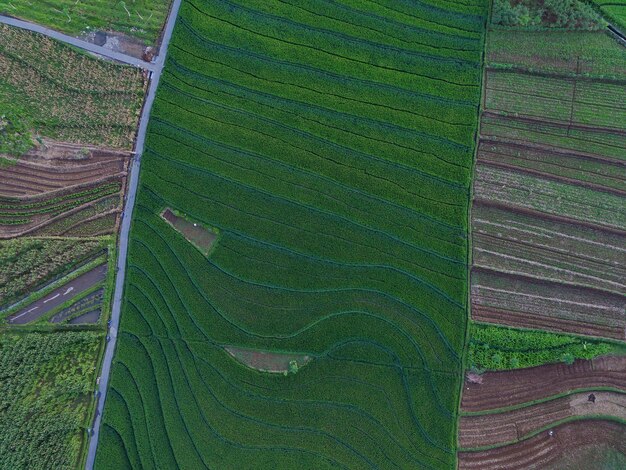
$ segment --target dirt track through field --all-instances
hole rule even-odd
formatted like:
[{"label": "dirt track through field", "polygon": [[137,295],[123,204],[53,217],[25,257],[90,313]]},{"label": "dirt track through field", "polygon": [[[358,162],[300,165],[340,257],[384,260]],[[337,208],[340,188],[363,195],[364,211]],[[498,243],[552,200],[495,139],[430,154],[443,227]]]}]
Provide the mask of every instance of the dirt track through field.
[{"label": "dirt track through field", "polygon": [[75,297],[81,293],[102,281],[106,278],[107,264],[105,263],[83,274],[63,285],[37,301],[28,305],[18,312],[8,318],[8,323],[13,324],[20,325],[29,323],[39,318],[56,307]]},{"label": "dirt track through field", "polygon": [[544,469],[559,462],[563,457],[575,451],[585,447],[589,448],[600,445],[608,445],[621,452],[626,454],[626,425],[610,421],[594,420],[583,420],[564,424],[554,428],[552,436],[547,432],[543,432],[533,437],[511,445],[489,450],[477,452],[459,452],[458,457],[459,461],[458,468],[462,470],[469,469],[483,470],[488,469],[504,469],[509,470],[526,469]]}]

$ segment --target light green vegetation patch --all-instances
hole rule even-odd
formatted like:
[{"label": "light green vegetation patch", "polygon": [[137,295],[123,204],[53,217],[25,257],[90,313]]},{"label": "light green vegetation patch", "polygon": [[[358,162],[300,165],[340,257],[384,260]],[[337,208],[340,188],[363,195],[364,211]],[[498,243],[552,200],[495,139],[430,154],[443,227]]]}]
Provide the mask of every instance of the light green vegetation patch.
[{"label": "light green vegetation patch", "polygon": [[4,333],[0,336],[0,468],[13,469],[30,468],[78,468],[81,449],[86,444],[86,431],[95,383],[95,370],[97,358],[103,341],[103,333],[87,332],[57,332],[20,334]]},{"label": "light green vegetation patch", "polygon": [[77,36],[90,31],[100,30],[124,33],[142,40],[149,44],[155,44],[163,26],[170,6],[171,0],[128,0],[122,1],[100,0],[38,0],[34,1],[24,0],[0,0],[0,13],[13,16],[43,25],[71,35]]},{"label": "light green vegetation patch", "polygon": [[19,239],[0,240],[0,305],[4,306],[45,283],[72,270],[76,265],[93,258],[99,254],[105,252],[107,244],[106,240],[47,239],[30,238],[17,238]]},{"label": "light green vegetation patch", "polygon": [[622,345],[586,339],[570,335],[517,329],[472,323],[470,329],[470,335],[468,359],[468,367],[479,370],[502,370],[532,367],[545,364],[561,362],[572,363],[576,359],[592,359],[599,356],[609,354],[626,354],[626,347]]},{"label": "light green vegetation patch", "polygon": [[[22,128],[31,127],[33,134],[77,143],[98,144],[119,148],[130,149],[134,140],[146,82],[143,72],[135,67],[114,64],[83,54],[66,45],[44,36],[0,24],[0,111],[14,120],[13,127]],[[20,144],[17,149],[23,153],[24,146]]]},{"label": "light green vegetation patch", "polygon": [[[482,71],[481,64],[487,1],[447,2],[252,0],[190,1],[183,2],[152,112],[131,231],[122,321],[96,462],[96,469],[153,468],[454,468],[456,461],[456,427],[467,318],[467,215]],[[302,351],[316,358],[294,374],[266,374],[241,366],[223,348],[229,345],[264,351]],[[160,216],[167,207],[219,232],[221,238],[207,257],[197,250]]]}]

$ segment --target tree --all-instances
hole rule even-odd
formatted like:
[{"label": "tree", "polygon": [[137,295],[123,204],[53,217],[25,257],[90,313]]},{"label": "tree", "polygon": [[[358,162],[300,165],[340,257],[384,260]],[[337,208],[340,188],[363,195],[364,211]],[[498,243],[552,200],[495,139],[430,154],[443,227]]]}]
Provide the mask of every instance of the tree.
[{"label": "tree", "polygon": [[33,145],[32,136],[28,125],[25,119],[15,112],[6,112],[0,115],[0,153],[19,156],[28,151]]},{"label": "tree", "polygon": [[574,355],[573,354],[568,352],[569,353],[564,353],[562,357],[562,361],[568,365],[572,365],[574,363],[575,359]]}]

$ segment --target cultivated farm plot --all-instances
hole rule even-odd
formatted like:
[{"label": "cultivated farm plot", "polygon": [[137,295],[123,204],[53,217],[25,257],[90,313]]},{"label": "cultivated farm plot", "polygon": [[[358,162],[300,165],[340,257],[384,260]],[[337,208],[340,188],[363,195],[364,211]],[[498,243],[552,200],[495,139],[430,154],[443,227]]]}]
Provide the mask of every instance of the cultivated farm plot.
[{"label": "cultivated farm plot", "polygon": [[466,381],[462,396],[461,409],[465,412],[480,412],[499,408],[510,407],[579,389],[596,390],[607,388],[626,390],[626,356],[606,356],[588,360],[578,360],[569,365],[563,363],[551,364],[530,368],[502,371],[485,372],[482,376],[482,384],[477,384]]},{"label": "cultivated farm plot", "polygon": [[114,148],[130,150],[133,143],[147,80],[143,71],[138,68],[106,62],[80,52],[66,45],[44,36],[4,25],[0,25],[0,107],[15,119],[19,119],[39,135],[64,141],[89,145],[101,145]]},{"label": "cultivated farm plot", "polygon": [[0,305],[3,309],[11,302],[40,287],[44,284],[65,274],[79,265],[96,257],[104,252],[106,245],[103,241],[96,240],[39,239],[35,238],[20,238],[0,241]]},{"label": "cultivated farm plot", "polygon": [[88,32],[105,31],[120,33],[135,37],[145,42],[149,45],[155,45],[163,27],[171,2],[170,0],[131,0],[115,2],[111,2],[104,0],[37,0],[36,8],[29,0],[0,0],[0,13],[17,17],[49,27],[74,36],[83,36]]},{"label": "cultivated farm plot", "polygon": [[[485,96],[475,174],[472,225],[473,236],[472,315],[475,320],[626,340],[626,113],[626,71],[620,68],[626,61],[626,50],[606,35],[578,33],[569,37],[539,33],[514,33],[519,40],[505,43],[500,33],[489,33],[487,68],[485,72]],[[564,39],[553,48],[541,48],[549,36]]]},{"label": "cultivated farm plot", "polygon": [[[456,460],[456,425],[467,311],[467,208],[480,89],[480,61],[487,2],[418,4],[340,1],[325,2],[322,15],[318,1],[252,1],[183,2],[151,117],[131,234],[122,320],[95,468],[374,468],[453,468]],[[223,348],[232,345],[254,351],[304,351],[314,359],[296,373],[266,374],[241,364]],[[160,215],[166,208],[220,234],[208,256],[198,250]]]},{"label": "cultivated farm plot", "polygon": [[[483,468],[487,465],[494,465],[498,468],[543,468],[569,451],[568,442],[561,438],[576,428],[587,429],[587,439],[576,438],[581,449],[588,445],[589,450],[602,443],[614,451],[624,453],[623,438],[626,434],[625,416],[626,404],[626,356],[606,356],[588,360],[579,360],[570,365],[561,363],[523,369],[483,373],[480,383],[468,379],[464,385],[459,428],[459,443],[464,450],[459,453],[459,468]],[[595,432],[605,427],[612,431],[595,439]],[[622,436],[619,442],[613,439]]]},{"label": "cultivated farm plot", "polygon": [[620,393],[614,392],[590,392],[575,393],[536,404],[532,404],[521,408],[500,413],[492,413],[484,415],[469,415],[461,416],[459,427],[459,442],[461,447],[465,449],[478,448],[516,441],[529,436],[533,433],[552,424],[576,417],[603,416],[614,417],[617,421],[626,419],[626,390]]},{"label": "cultivated farm plot", "polygon": [[116,229],[122,205],[122,194],[125,188],[129,158],[129,153],[100,148],[84,147],[70,144],[47,141],[42,145],[17,159],[6,159],[4,165],[0,166],[0,177],[7,181],[0,190],[0,239],[26,235],[33,236],[93,236],[110,234]]},{"label": "cultivated farm plot", "polygon": [[131,156],[129,152],[120,152],[105,148],[87,147],[80,145],[44,140],[42,144],[17,158],[5,158],[0,165],[0,178],[3,183],[0,187],[0,197],[14,197],[37,196],[49,192],[81,186],[92,185],[107,180],[126,177],[128,165]]},{"label": "cultivated farm plot", "polygon": [[[604,462],[611,468],[619,468],[624,462],[623,456],[615,455],[615,452],[626,454],[626,444],[624,425],[616,422],[597,419],[593,420],[575,421],[555,426],[551,435],[546,431],[514,444],[476,452],[459,452],[459,469],[466,470],[472,469],[479,470],[489,467],[516,470],[554,468],[587,468],[600,465]],[[586,454],[596,454],[597,458],[588,461]]]}]

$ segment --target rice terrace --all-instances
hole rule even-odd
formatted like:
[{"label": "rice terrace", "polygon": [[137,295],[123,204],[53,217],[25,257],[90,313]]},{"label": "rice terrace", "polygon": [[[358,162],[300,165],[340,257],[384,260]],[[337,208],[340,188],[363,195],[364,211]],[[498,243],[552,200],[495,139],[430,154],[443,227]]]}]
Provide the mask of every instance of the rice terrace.
[{"label": "rice terrace", "polygon": [[626,3],[595,0],[77,0],[0,1],[0,469],[514,469],[626,468]]}]

